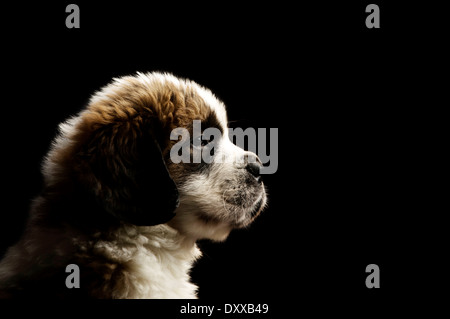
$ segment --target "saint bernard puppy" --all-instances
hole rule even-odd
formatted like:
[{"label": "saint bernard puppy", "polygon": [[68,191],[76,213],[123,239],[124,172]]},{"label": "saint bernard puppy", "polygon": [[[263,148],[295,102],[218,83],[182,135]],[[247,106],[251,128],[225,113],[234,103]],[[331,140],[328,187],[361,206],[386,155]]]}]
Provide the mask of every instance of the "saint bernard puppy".
[{"label": "saint bernard puppy", "polygon": [[[60,131],[43,162],[42,169],[44,184],[41,194],[33,201],[27,226],[20,241],[9,249],[0,264],[0,298],[196,298],[197,287],[190,282],[189,272],[193,262],[202,255],[196,244],[197,239],[225,240],[232,229],[248,226],[266,205],[266,191],[259,175],[261,164],[256,155],[235,146],[229,139],[225,106],[207,89],[191,81],[160,73],[140,74],[118,78],[93,96],[85,109],[59,126]],[[191,136],[194,120],[199,120],[203,129],[214,127],[221,131],[221,137],[215,141],[214,153],[211,162],[174,163],[170,156],[171,147],[179,141],[169,138],[174,128],[184,128],[191,132],[190,148],[191,156],[196,147],[207,148],[209,143],[199,137]],[[78,288],[66,284],[71,272],[66,272],[69,265],[78,265]],[[193,141],[200,138],[201,145],[195,147]],[[225,162],[219,158],[234,158]]]}]

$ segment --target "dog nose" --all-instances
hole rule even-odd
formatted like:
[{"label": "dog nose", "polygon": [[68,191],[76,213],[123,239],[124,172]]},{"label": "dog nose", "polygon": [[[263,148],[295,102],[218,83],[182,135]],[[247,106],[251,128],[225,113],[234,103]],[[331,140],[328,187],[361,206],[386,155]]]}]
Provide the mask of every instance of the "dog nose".
[{"label": "dog nose", "polygon": [[245,168],[250,173],[256,178],[259,180],[260,178],[260,169],[261,165],[258,163],[248,163]]},{"label": "dog nose", "polygon": [[251,174],[252,174],[259,182],[261,178],[260,169],[262,165],[259,159],[256,155],[250,154],[252,155],[246,155],[245,161],[246,163],[245,169]]}]

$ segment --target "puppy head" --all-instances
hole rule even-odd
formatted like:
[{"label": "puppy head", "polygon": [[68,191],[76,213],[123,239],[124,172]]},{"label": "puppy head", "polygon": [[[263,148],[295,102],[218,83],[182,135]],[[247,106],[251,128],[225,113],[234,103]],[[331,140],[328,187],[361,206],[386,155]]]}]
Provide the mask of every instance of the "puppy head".
[{"label": "puppy head", "polygon": [[[198,86],[196,93],[207,105],[207,111],[201,121],[202,135],[206,129],[214,128],[220,131],[219,136],[214,136],[213,140],[209,142],[209,137],[197,136],[190,127],[189,129],[191,157],[192,163],[173,163],[170,158],[166,161],[169,171],[177,186],[180,196],[180,204],[173,219],[168,223],[182,232],[195,238],[206,238],[221,241],[225,239],[232,229],[246,227],[256,218],[267,203],[266,192],[259,173],[261,163],[255,153],[247,152],[233,144],[230,140],[228,135],[227,120],[224,105],[212,95],[210,91]],[[194,152],[212,154],[206,162],[203,156],[200,163],[193,163]],[[203,143],[191,143],[196,139],[200,139]]]},{"label": "puppy head", "polygon": [[[87,108],[77,116],[60,125],[61,134],[56,138],[43,166],[46,186],[57,187],[63,181],[71,180],[92,195],[105,210],[121,220],[138,225],[154,225],[168,222],[182,233],[196,238],[225,239],[232,229],[247,226],[259,213],[267,202],[264,186],[259,177],[259,162],[255,154],[240,149],[229,140],[225,107],[210,91],[193,82],[179,79],[170,75],[157,73],[139,74],[116,79],[92,97]],[[178,142],[169,138],[175,128],[186,128],[190,133],[190,153],[212,147],[206,143],[199,145],[193,142],[193,120],[201,121],[202,130],[213,127],[221,131],[221,137],[214,140],[214,154],[208,163],[175,163],[170,156],[170,149]]]}]

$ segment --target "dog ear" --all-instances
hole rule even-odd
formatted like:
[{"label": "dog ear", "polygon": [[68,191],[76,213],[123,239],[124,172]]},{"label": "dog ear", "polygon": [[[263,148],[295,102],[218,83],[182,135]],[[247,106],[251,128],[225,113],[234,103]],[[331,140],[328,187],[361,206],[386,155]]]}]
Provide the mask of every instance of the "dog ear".
[{"label": "dog ear", "polygon": [[140,226],[148,226],[166,223],[175,216],[174,212],[179,203],[178,190],[166,167],[160,146],[150,129],[144,130],[130,123],[108,125],[99,129],[94,133],[86,147],[84,159],[88,161],[88,168],[91,176],[89,180],[96,199],[105,209],[105,210],[119,219]]}]

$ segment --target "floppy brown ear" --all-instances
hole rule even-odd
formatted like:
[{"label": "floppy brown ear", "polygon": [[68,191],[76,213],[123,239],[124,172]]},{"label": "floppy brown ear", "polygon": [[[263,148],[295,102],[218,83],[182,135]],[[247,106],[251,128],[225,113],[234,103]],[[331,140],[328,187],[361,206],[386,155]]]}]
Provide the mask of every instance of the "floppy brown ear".
[{"label": "floppy brown ear", "polygon": [[88,161],[88,169],[92,175],[89,179],[97,201],[103,206],[105,210],[121,220],[137,225],[148,226],[166,223],[175,216],[174,212],[178,205],[178,190],[168,171],[159,144],[149,129],[144,130],[130,123],[120,123],[104,126],[95,132],[86,146],[84,159]]}]

